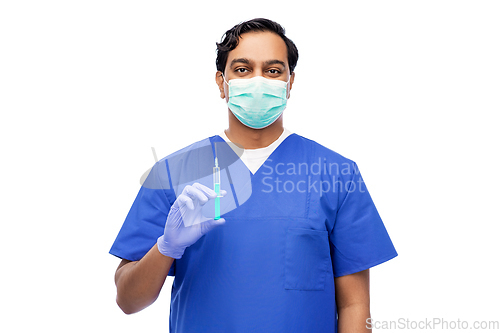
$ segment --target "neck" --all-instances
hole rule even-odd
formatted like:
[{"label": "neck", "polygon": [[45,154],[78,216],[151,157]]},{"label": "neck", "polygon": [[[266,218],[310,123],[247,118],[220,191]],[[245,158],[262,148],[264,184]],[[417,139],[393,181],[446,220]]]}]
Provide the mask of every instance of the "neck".
[{"label": "neck", "polygon": [[262,129],[253,129],[244,125],[234,116],[230,110],[228,110],[229,114],[229,128],[224,131],[229,140],[241,146],[245,149],[254,149],[263,148],[268,146],[279,138],[284,131],[282,115],[272,124]]}]

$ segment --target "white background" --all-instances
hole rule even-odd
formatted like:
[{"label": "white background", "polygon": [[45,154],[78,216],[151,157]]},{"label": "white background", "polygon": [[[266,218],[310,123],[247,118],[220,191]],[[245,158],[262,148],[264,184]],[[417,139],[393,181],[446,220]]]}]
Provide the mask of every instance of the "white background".
[{"label": "white background", "polygon": [[1,190],[0,229],[1,271],[0,295],[2,306],[0,332],[30,332],[45,328],[53,332],[168,332],[170,276],[157,302],[140,313],[126,317],[115,304],[114,272],[120,260],[107,253],[139,189],[139,177],[155,162],[150,148],[154,146],[159,158],[196,141],[221,132],[227,125],[227,110],[215,84],[215,46],[225,31],[241,21],[262,16],[281,23],[300,51],[292,95],[284,115],[286,128],[320,143],[357,162],[400,256],[371,270],[372,317],[376,320],[442,318],[449,321],[500,320],[498,272],[499,189],[498,116],[500,109],[500,5],[498,1],[344,1],[323,2],[259,1],[191,2],[101,1],[3,1],[0,6],[0,82]]}]

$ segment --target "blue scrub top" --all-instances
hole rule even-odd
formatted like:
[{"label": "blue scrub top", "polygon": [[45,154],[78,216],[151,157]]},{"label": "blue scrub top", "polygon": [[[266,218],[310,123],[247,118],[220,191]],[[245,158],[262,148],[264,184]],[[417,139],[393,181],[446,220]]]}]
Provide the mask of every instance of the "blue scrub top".
[{"label": "blue scrub top", "polygon": [[[141,259],[151,248],[162,234],[170,207],[186,185],[198,182],[212,188],[212,170],[216,152],[221,166],[221,188],[229,192],[221,200],[221,212],[227,223],[212,230],[187,249],[181,259],[176,259],[168,275],[175,275],[171,293],[170,320],[170,332],[180,333],[189,332],[337,332],[337,319],[334,278],[364,270],[396,257],[397,253],[363,181],[357,165],[352,161],[313,141],[292,133],[277,147],[262,166],[253,175],[220,136],[214,136],[191,145],[157,162],[142,186],[110,251],[114,256],[133,261]],[[207,203],[207,217],[211,214],[211,205]]]}]

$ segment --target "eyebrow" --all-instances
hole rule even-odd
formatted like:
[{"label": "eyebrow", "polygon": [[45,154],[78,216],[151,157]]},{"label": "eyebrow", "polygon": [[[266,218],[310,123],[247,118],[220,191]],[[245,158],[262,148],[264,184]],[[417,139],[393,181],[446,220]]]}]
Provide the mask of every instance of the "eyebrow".
[{"label": "eyebrow", "polygon": [[232,68],[235,63],[238,63],[251,64],[251,61],[249,59],[245,58],[236,58],[231,61],[230,67]]},{"label": "eyebrow", "polygon": [[267,66],[275,64],[279,64],[283,66],[284,67],[286,67],[284,62],[280,60],[275,59],[273,60],[269,60],[264,63]]},{"label": "eyebrow", "polygon": [[[235,63],[238,63],[251,64],[254,62],[246,58],[236,58],[231,61],[230,68],[232,68]],[[274,60],[268,60],[264,62],[264,65],[267,66],[271,65],[276,64],[282,65],[285,69],[286,68],[286,64],[282,61],[277,59],[272,59]]]}]

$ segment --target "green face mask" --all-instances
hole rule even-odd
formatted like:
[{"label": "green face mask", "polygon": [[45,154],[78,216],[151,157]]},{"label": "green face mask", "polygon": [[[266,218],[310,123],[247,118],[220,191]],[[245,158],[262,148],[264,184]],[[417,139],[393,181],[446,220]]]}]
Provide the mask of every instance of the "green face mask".
[{"label": "green face mask", "polygon": [[228,82],[224,80],[228,86],[228,94],[229,98],[227,103],[229,108],[239,121],[250,128],[259,129],[264,128],[270,125],[281,115],[287,104],[287,90],[288,82],[268,79],[261,76],[257,76],[249,79],[233,79]]}]

